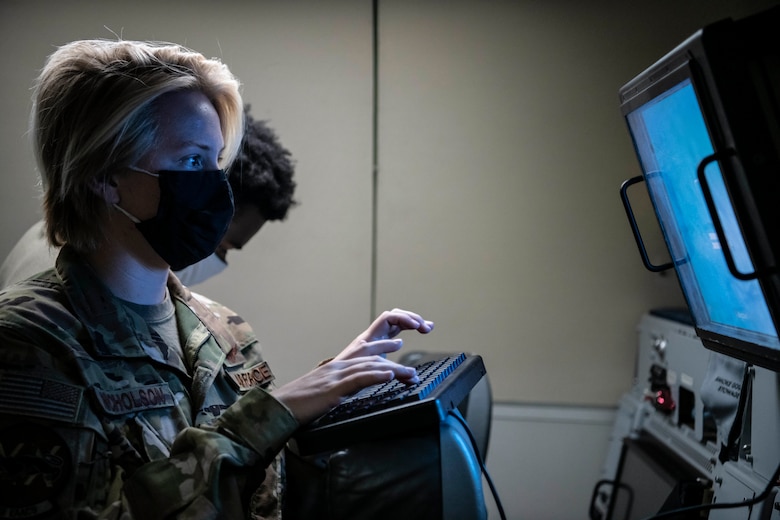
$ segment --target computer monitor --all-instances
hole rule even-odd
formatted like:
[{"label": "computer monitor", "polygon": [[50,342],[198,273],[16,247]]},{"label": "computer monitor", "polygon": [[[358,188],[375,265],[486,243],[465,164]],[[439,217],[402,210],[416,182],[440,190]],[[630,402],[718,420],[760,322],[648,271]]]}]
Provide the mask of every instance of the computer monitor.
[{"label": "computer monitor", "polygon": [[621,110],[628,126],[652,202],[698,334],[706,347],[760,366],[780,371],[780,341],[777,334],[780,321],[780,271],[776,259],[780,257],[780,39],[776,28],[780,26],[780,7],[738,21],[724,20],[700,30],[620,89]]}]

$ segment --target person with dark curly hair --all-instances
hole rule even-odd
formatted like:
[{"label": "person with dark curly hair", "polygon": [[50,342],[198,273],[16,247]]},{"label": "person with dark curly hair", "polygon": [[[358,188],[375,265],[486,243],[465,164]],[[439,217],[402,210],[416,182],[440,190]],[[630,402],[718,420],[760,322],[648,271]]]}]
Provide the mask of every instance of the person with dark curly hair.
[{"label": "person with dark curly hair", "polygon": [[[222,272],[227,266],[227,252],[232,249],[241,250],[258,232],[267,221],[283,221],[292,207],[299,203],[295,200],[294,162],[291,153],[283,146],[274,130],[264,121],[254,119],[250,113],[250,105],[244,107],[244,135],[239,153],[227,172],[234,199],[235,213],[225,236],[213,254],[198,262],[175,272],[185,286],[194,286]],[[0,288],[22,280],[53,266],[60,248],[50,246],[45,235],[43,221],[39,221],[30,228],[15,245],[0,267]]]}]

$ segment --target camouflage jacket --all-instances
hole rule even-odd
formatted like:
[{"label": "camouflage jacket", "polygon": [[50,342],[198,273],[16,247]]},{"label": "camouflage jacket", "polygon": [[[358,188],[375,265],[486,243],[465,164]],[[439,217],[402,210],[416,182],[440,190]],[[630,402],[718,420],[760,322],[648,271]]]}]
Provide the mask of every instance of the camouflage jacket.
[{"label": "camouflage jacket", "polygon": [[167,285],[173,301],[183,357],[172,355],[163,340],[143,319],[115,298],[78,256],[65,247],[54,268],[0,292],[0,518],[79,518],[142,519],[279,518],[281,508],[280,451],[298,426],[288,409],[266,392],[273,378],[250,327],[228,309],[189,291],[171,274]]}]

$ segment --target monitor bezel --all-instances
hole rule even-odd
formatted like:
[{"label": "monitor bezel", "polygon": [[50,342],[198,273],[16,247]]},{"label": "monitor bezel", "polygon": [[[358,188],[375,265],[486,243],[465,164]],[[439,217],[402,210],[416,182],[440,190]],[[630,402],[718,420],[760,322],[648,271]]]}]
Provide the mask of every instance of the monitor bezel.
[{"label": "monitor bezel", "polygon": [[[746,226],[755,226],[755,219],[744,203],[745,197],[744,191],[736,195],[740,202],[735,203],[735,189],[739,190],[741,186],[734,186],[735,182],[742,182],[745,174],[741,164],[723,151],[733,148],[734,140],[730,126],[725,114],[702,41],[704,30],[700,30],[637,77],[620,89],[621,112],[628,127],[635,150],[637,146],[627,116],[635,110],[664,94],[687,79],[692,84],[715,153],[723,155],[724,159],[718,161],[744,238],[754,265],[767,265],[766,253],[756,246],[756,233],[745,233]],[[678,281],[691,311],[696,332],[706,348],[775,371],[780,371],[780,349],[766,345],[752,342],[725,333],[724,327],[712,321],[703,322],[693,312],[692,299],[701,296],[688,294],[682,280]],[[776,275],[762,275],[757,278],[777,331],[778,330],[777,279]],[[656,202],[651,192],[651,198],[656,216],[660,219]],[[647,176],[642,167],[642,177],[647,181]],[[680,271],[675,264],[675,270],[680,278]],[[669,238],[663,233],[668,246]],[[760,229],[757,236],[763,236]],[[648,182],[648,192],[652,191]]]}]

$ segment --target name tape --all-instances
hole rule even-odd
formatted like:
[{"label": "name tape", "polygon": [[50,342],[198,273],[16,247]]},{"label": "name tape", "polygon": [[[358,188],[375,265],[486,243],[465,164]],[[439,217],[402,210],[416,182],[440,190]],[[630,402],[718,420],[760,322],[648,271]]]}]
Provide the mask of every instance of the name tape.
[{"label": "name tape", "polygon": [[247,369],[232,370],[228,369],[228,374],[241,391],[247,391],[255,387],[265,385],[274,380],[274,376],[267,362],[264,361]]},{"label": "name tape", "polygon": [[147,385],[119,390],[109,391],[97,388],[94,390],[98,401],[103,410],[109,414],[118,415],[154,409],[172,407],[175,402],[174,397],[167,383]]}]

